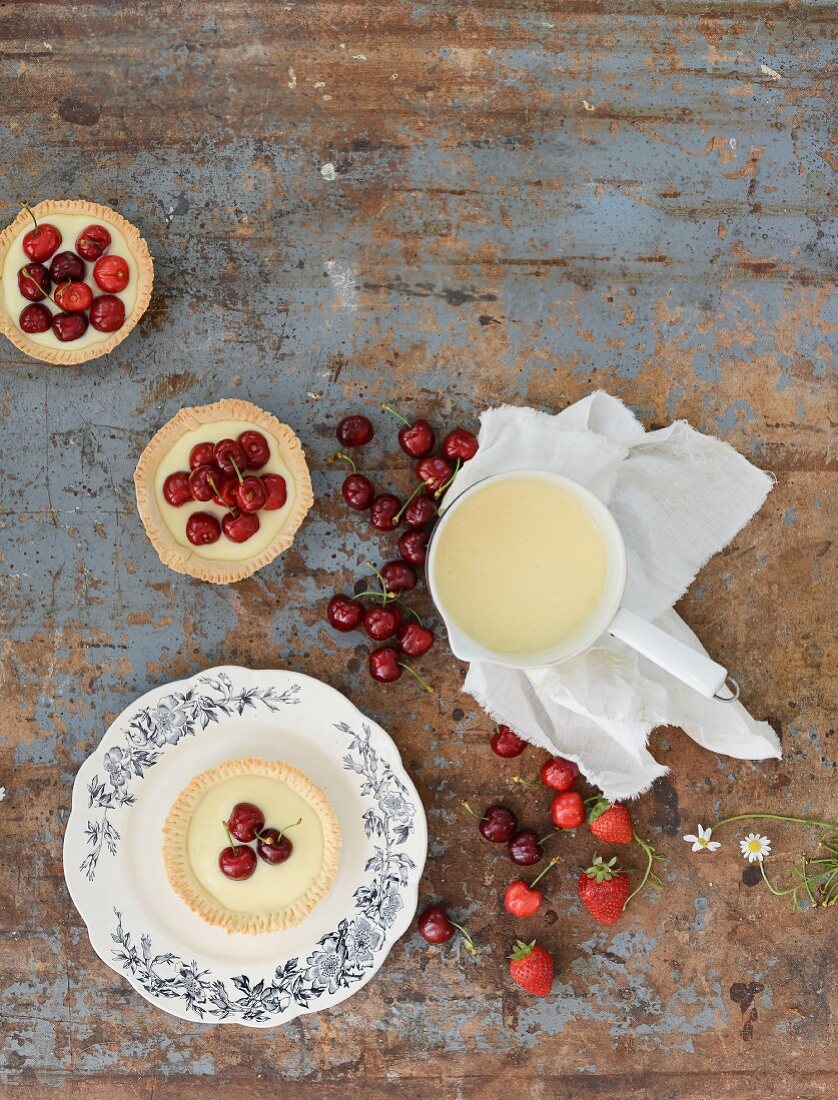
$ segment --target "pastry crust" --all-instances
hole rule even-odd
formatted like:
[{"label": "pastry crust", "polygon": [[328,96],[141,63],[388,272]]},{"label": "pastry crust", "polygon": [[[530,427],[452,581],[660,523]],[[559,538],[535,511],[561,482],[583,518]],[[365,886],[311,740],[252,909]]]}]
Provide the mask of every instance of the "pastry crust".
[{"label": "pastry crust", "polygon": [[[0,330],[19,349],[31,357],[56,366],[76,365],[110,353],[129,335],[145,311],[150,301],[154,276],[152,259],[146,242],[135,227],[118,213],[110,208],[84,200],[45,200],[31,209],[38,221],[54,214],[81,214],[114,226],[124,235],[138,269],[137,297],[133,310],[126,317],[122,326],[107,339],[77,350],[70,347],[51,348],[38,343],[21,330],[0,299]],[[0,273],[10,247],[31,220],[29,213],[23,209],[0,236]]]},{"label": "pastry crust", "polygon": [[[279,931],[298,925],[327,893],[338,869],[341,841],[339,824],[326,795],[302,771],[283,762],[248,757],[227,761],[196,776],[179,795],[168,814],[163,829],[163,859],[170,884],[190,909],[211,924],[225,928],[229,932],[253,934]],[[190,867],[186,851],[186,837],[193,812],[206,791],[221,782],[244,775],[256,775],[280,780],[306,800],[316,812],[323,832],[323,857],[320,872],[305,892],[291,904],[272,911],[252,915],[232,911],[224,907],[200,885]]]},{"label": "pastry crust", "polygon": [[[134,474],[138,510],[149,537],[163,563],[177,572],[217,584],[233,583],[249,576],[266,565],[290,547],[297,531],[314,501],[308,466],[299,439],[289,426],[281,423],[271,414],[246,401],[229,398],[209,405],[184,408],[158,431],[143,451]],[[253,557],[229,562],[204,559],[176,541],[162,517],[154,490],[154,479],[158,465],[182,435],[203,425],[222,420],[239,420],[256,424],[272,437],[295,482],[296,498],[283,526],[271,543]]]}]

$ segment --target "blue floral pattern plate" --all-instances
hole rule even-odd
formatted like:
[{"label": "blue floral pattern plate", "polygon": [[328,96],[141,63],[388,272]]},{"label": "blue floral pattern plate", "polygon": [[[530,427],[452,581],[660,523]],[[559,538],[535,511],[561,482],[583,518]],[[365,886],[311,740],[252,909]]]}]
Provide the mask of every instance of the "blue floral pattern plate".
[{"label": "blue floral pattern plate", "polygon": [[[427,826],[421,802],[390,737],[333,688],[299,673],[220,667],[149,692],[121,713],[77,774],[64,844],[64,877],[98,955],[153,1004],[178,1017],[199,1022],[265,1027],[286,1023],[301,1014],[336,1005],[359,990],[375,974],[412,919],[427,849]],[[294,929],[258,935],[231,934],[201,921],[171,889],[163,867],[161,829],[170,805],[194,775],[233,757],[251,756],[285,761],[304,770],[326,793],[338,817],[342,833],[341,864],[328,896]]]}]

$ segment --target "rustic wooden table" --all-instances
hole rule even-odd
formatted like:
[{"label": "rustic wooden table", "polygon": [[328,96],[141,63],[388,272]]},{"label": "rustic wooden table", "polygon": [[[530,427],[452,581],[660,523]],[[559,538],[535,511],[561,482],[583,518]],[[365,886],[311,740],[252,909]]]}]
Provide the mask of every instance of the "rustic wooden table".
[{"label": "rustic wooden table", "polygon": [[[549,6],[526,1],[140,3],[1,3],[3,210],[10,220],[23,199],[82,196],[113,205],[143,229],[156,261],[155,297],[139,331],[109,358],[78,370],[47,369],[2,343],[2,642],[0,936],[2,1095],[98,1098],[240,1097],[523,1096],[828,1097],[838,1089],[835,909],[795,915],[748,871],[734,851],[692,858],[680,835],[719,815],[751,808],[836,815],[834,634],[836,497],[831,349],[835,326],[834,153],[828,148],[831,4],[576,0]],[[441,644],[423,663],[439,692],[425,698],[408,681],[384,688],[367,679],[364,646],[324,627],[326,596],[356,580],[375,540],[339,503],[336,474],[325,467],[339,414],[388,400],[444,423],[474,422],[485,405],[506,400],[556,410],[599,386],[625,399],[648,426],[680,417],[728,441],[779,480],[759,516],[700,575],[680,608],[710,649],[740,677],[746,704],[782,731],[784,760],[753,764],[713,756],[670,728],[652,739],[672,773],[636,806],[642,828],[669,857],[663,894],[644,897],[612,931],[596,926],[575,901],[575,878],[591,842],[568,838],[546,910],[531,926],[558,954],[557,994],[543,1003],[519,994],[504,973],[514,926],[498,903],[510,866],[481,843],[457,802],[501,796],[535,816],[509,777],[538,753],[506,766],[487,751],[488,721],[459,690],[463,670]],[[147,688],[220,662],[297,668],[336,685],[392,732],[426,803],[432,839],[422,894],[454,905],[482,944],[479,961],[406,935],[373,983],[341,1007],[272,1032],[190,1025],[156,1011],[96,958],[62,881],[61,844],[74,774],[115,714]],[[291,553],[250,580],[222,590],[180,577],[161,566],[136,516],[130,474],[154,430],[180,407],[228,395],[252,398],[298,428],[310,455],[318,503]],[[772,829],[778,879],[817,836]],[[379,482],[407,485],[406,465],[380,439],[369,455]]]}]

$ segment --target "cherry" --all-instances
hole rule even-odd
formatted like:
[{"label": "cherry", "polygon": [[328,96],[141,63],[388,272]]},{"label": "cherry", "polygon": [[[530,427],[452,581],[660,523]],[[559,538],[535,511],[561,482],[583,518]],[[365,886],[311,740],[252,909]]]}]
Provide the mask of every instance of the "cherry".
[{"label": "cherry", "polygon": [[247,460],[246,454],[238,442],[232,439],[226,438],[215,443],[213,450],[215,463],[224,473],[237,475],[246,468]]},{"label": "cherry", "polygon": [[488,841],[494,843],[507,843],[515,833],[518,827],[517,819],[514,813],[501,804],[494,804],[487,808],[479,822],[478,828],[482,836]]},{"label": "cherry", "polygon": [[217,466],[209,464],[200,466],[188,475],[189,488],[194,500],[201,502],[207,502],[213,499],[220,485],[222,478],[221,472]]},{"label": "cherry", "polygon": [[444,907],[440,905],[434,905],[425,909],[418,919],[418,930],[425,940],[432,944],[441,944],[450,941],[455,933],[455,926],[450,920]]},{"label": "cherry", "polygon": [[97,260],[93,269],[93,279],[103,291],[110,293],[119,293],[127,287],[130,277],[130,271],[127,261],[122,257],[115,255],[106,255]]},{"label": "cherry", "polygon": [[23,308],[18,319],[19,326],[23,332],[30,334],[37,334],[49,331],[52,325],[52,316],[47,306],[33,303]]},{"label": "cherry", "polygon": [[470,460],[478,451],[478,441],[473,434],[459,426],[449,433],[443,442],[442,447],[445,456],[452,461],[458,459],[462,462]]},{"label": "cherry", "polygon": [[239,881],[245,880],[251,877],[256,870],[257,862],[256,854],[253,849],[245,845],[227,846],[220,853],[218,862],[221,872],[228,878]]},{"label": "cherry", "polygon": [[423,494],[410,501],[404,510],[404,520],[406,525],[411,528],[422,527],[434,520],[437,514],[437,506],[431,497]]},{"label": "cherry", "polygon": [[261,469],[270,459],[270,449],[267,439],[260,432],[253,430],[246,430],[238,435],[237,442],[246,457],[246,467],[252,470]]},{"label": "cherry", "polygon": [[509,840],[507,848],[510,860],[518,864],[528,866],[538,863],[543,856],[543,848],[537,835],[532,829],[523,829],[515,832]]},{"label": "cherry", "polygon": [[85,277],[85,265],[83,260],[73,252],[68,250],[57,254],[52,260],[50,267],[50,275],[53,282],[56,286],[63,282],[74,282],[83,281]]},{"label": "cherry", "polygon": [[543,899],[542,892],[534,888],[540,880],[558,861],[558,857],[554,857],[529,885],[520,879],[510,884],[505,893],[504,900],[504,908],[515,917],[524,918],[532,916],[540,909]]},{"label": "cherry", "polygon": [[371,481],[363,475],[355,472],[347,476],[342,485],[342,495],[349,507],[359,511],[369,508],[374,495],[374,487]]},{"label": "cherry", "polygon": [[391,646],[383,646],[371,652],[368,659],[370,675],[379,682],[387,683],[396,681],[401,677],[403,669],[399,661],[399,651]]},{"label": "cherry", "polygon": [[52,327],[56,337],[62,342],[70,342],[81,337],[88,328],[88,318],[86,314],[77,312],[73,313],[62,312],[52,316]]},{"label": "cherry", "polygon": [[413,565],[421,565],[425,562],[427,554],[426,549],[430,536],[429,531],[418,528],[414,528],[402,533],[398,541],[399,551],[403,559]]},{"label": "cherry", "polygon": [[81,312],[90,308],[93,301],[93,293],[90,287],[84,282],[64,282],[56,290],[54,294],[54,301],[62,309],[68,312]]},{"label": "cherry", "polygon": [[420,460],[416,465],[415,469],[416,475],[431,493],[437,493],[453,477],[454,469],[450,462],[445,458],[437,456],[429,456]]},{"label": "cherry", "polygon": [[342,419],[336,428],[336,436],[341,445],[348,447],[364,446],[373,438],[374,432],[372,423],[365,415],[351,415]]},{"label": "cherry", "polygon": [[430,629],[413,622],[408,622],[401,626],[397,634],[397,642],[402,652],[411,657],[419,657],[425,654],[432,646],[434,642],[434,634]]},{"label": "cherry", "polygon": [[193,499],[189,485],[189,475],[184,471],[178,471],[169,475],[164,481],[162,492],[167,503],[174,507],[180,507],[188,501]]},{"label": "cherry", "polygon": [[557,795],[553,800],[550,810],[552,821],[558,828],[567,829],[575,829],[582,825],[586,818],[584,802],[580,793],[571,789]]},{"label": "cherry", "polygon": [[189,456],[189,466],[190,470],[194,470],[203,465],[214,465],[214,445],[209,442],[201,442],[192,447]]},{"label": "cherry", "polygon": [[114,332],[123,326],[125,318],[125,307],[122,300],[112,295],[102,295],[95,298],[90,308],[90,323],[96,330],[104,332]]},{"label": "cherry", "polygon": [[279,864],[286,861],[292,853],[293,847],[291,840],[283,833],[272,827],[261,830],[258,836],[257,851],[260,857],[266,862],[273,865]]},{"label": "cherry", "polygon": [[287,487],[285,479],[280,475],[271,473],[260,476],[266,490],[266,501],[263,508],[268,511],[281,509],[285,504],[287,499]]},{"label": "cherry", "polygon": [[261,479],[255,476],[245,476],[235,491],[238,505],[243,512],[250,513],[255,512],[263,507],[267,500],[267,491]]},{"label": "cherry", "polygon": [[392,493],[383,493],[374,497],[370,506],[370,522],[377,529],[381,531],[392,531],[398,526],[398,522],[395,518],[401,507],[401,501]]},{"label": "cherry", "polygon": [[563,792],[569,790],[579,775],[579,769],[576,764],[561,757],[554,757],[544,763],[540,771],[540,779],[543,784],[559,792]]},{"label": "cherry", "polygon": [[365,631],[372,640],[383,641],[395,635],[401,625],[402,613],[398,607],[379,607],[375,606],[367,609],[363,617],[363,623]]},{"label": "cherry", "polygon": [[199,546],[212,544],[220,538],[221,528],[216,517],[210,513],[198,511],[193,513],[188,517],[185,531],[187,539],[194,545]]},{"label": "cherry", "polygon": [[59,230],[53,225],[49,223],[38,224],[36,221],[35,227],[24,235],[22,242],[22,248],[29,259],[38,262],[42,262],[48,259],[62,243],[62,236]]},{"label": "cherry", "polygon": [[243,543],[253,536],[259,529],[260,523],[257,515],[253,513],[231,511],[224,516],[221,524],[223,533],[232,541],[239,543]]},{"label": "cherry", "polygon": [[417,459],[421,458],[429,454],[433,448],[435,441],[435,437],[432,426],[427,420],[421,419],[411,422],[394,408],[386,404],[381,407],[396,416],[405,425],[398,431],[398,440],[403,451],[410,456]]},{"label": "cherry", "polygon": [[411,590],[416,586],[417,580],[416,572],[410,564],[401,560],[395,560],[382,565],[380,572],[388,592],[399,593]]},{"label": "cherry", "polygon": [[111,243],[111,235],[105,227],[99,224],[90,224],[78,236],[75,243],[76,252],[84,259],[91,262],[96,261],[104,253]]},{"label": "cherry", "polygon": [[238,505],[237,491],[239,487],[239,482],[237,478],[232,476],[220,474],[220,482],[217,482],[218,491],[213,498],[214,502],[231,510],[235,509]]},{"label": "cherry", "polygon": [[256,835],[262,831],[265,825],[264,813],[254,804],[246,801],[235,804],[226,825],[232,837],[242,842],[249,843],[256,839]]},{"label": "cherry", "polygon": [[508,726],[500,724],[490,740],[491,749],[497,755],[504,758],[513,758],[523,753],[527,746],[527,742],[521,738]]},{"label": "cherry", "polygon": [[49,291],[51,283],[50,275],[46,266],[40,263],[32,263],[22,266],[18,273],[18,288],[22,296],[33,302],[43,301]]},{"label": "cherry", "polygon": [[330,599],[327,608],[327,619],[332,627],[341,632],[349,632],[355,630],[361,623],[364,618],[364,607],[359,601],[355,600],[344,594],[337,594]]}]

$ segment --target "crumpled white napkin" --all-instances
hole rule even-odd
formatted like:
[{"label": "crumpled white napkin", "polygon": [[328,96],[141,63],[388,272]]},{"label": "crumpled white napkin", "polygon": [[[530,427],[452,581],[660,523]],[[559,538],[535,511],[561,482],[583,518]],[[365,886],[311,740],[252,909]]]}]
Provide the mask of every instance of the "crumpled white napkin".
[{"label": "crumpled white napkin", "polygon": [[[526,467],[553,470],[583,483],[609,506],[622,532],[627,549],[628,575],[624,605],[703,653],[707,651],[672,608],[710,557],[723,548],[763,504],[773,480],[724,442],[697,432],[684,420],[648,433],[621,401],[599,390],[556,415],[507,406],[482,413],[478,454],[461,469],[445,497],[442,510],[465,489],[488,475]],[[530,742],[576,762],[585,776],[611,799],[635,797],[668,771],[646,749],[649,732],[658,725],[677,725],[705,749],[743,759],[780,758],[779,740],[768,723],[754,720],[741,703],[706,699],[608,634],[586,653],[559,666],[523,671],[484,662],[471,663],[463,688],[497,721],[508,724]]]}]

